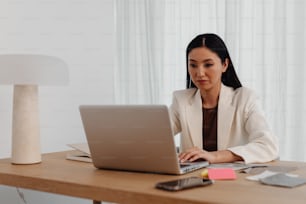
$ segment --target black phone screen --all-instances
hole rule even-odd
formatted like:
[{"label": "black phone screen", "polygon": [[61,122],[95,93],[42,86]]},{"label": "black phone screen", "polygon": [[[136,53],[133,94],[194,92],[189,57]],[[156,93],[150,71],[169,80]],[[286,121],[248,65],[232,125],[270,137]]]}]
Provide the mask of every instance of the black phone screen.
[{"label": "black phone screen", "polygon": [[212,184],[212,180],[209,179],[205,179],[197,177],[190,177],[186,178],[180,179],[170,181],[162,182],[156,184],[156,188],[157,188],[165,190],[174,191],[190,188],[199,186],[203,186],[207,185]]}]

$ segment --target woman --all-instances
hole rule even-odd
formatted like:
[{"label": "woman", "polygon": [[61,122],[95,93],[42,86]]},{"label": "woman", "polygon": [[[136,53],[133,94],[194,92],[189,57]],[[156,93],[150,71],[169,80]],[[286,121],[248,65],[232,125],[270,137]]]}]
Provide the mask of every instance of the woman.
[{"label": "woman", "polygon": [[264,116],[263,112],[258,103],[258,99],[254,92],[249,89],[242,86],[236,74],[226,46],[221,38],[214,34],[202,34],[194,38],[189,44],[186,51],[187,67],[187,89],[183,90],[175,91],[173,95],[173,102],[170,108],[170,112],[174,134],[181,133],[181,151],[179,158],[181,162],[199,160],[203,159],[213,163],[244,161],[245,163],[266,162],[276,159],[278,156],[278,146],[277,139],[272,133]]}]

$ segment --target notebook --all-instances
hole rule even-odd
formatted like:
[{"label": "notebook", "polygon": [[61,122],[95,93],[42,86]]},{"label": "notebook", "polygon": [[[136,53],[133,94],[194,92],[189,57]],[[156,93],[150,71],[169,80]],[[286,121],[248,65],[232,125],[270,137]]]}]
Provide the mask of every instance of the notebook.
[{"label": "notebook", "polygon": [[172,132],[170,119],[167,106],[163,105],[81,105],[79,108],[84,129],[93,163],[96,168],[157,173],[168,174],[182,174],[208,166],[208,162],[204,161],[179,164],[173,133]]}]

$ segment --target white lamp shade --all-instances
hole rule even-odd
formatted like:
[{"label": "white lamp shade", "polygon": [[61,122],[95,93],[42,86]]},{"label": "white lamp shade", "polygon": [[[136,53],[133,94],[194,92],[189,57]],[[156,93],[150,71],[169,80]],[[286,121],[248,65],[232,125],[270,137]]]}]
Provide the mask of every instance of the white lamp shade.
[{"label": "white lamp shade", "polygon": [[19,84],[24,85],[28,84],[47,85],[64,85],[68,84],[68,68],[64,61],[56,57],[44,55],[24,54],[7,54],[3,55],[0,55],[0,84]]}]

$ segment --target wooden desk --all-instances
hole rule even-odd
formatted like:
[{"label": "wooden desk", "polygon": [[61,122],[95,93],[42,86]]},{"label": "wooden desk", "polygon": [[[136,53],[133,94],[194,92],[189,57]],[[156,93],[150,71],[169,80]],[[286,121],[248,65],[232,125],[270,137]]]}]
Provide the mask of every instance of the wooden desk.
[{"label": "wooden desk", "polygon": [[[228,204],[251,203],[273,203],[277,204],[286,203],[306,203],[306,185],[290,189],[263,185],[256,182],[245,180],[246,174],[238,173],[238,179],[231,181],[216,181],[213,185],[177,192],[165,192],[154,188],[155,183],[166,180],[199,175],[200,171],[198,171],[181,176],[176,176],[155,174],[139,173],[117,171],[99,170],[95,169],[91,163],[88,163],[65,160],[66,152],[43,154],[43,163],[30,165],[12,165],[9,159],[0,159],[0,184],[65,195],[100,201],[100,200],[121,203],[147,203],[170,204],[207,203],[224,203]],[[299,169],[293,173],[306,177],[306,163],[292,162],[274,162],[270,165],[277,165],[295,166]]]}]

